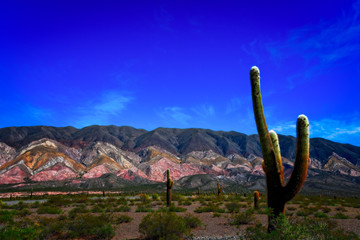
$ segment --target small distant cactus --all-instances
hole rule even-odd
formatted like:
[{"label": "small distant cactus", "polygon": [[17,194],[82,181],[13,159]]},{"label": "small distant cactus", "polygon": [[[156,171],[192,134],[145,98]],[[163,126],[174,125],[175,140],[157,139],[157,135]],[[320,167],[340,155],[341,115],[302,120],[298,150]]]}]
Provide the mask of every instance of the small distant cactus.
[{"label": "small distant cactus", "polygon": [[259,199],[260,195],[258,191],[254,191],[254,209],[258,209],[259,207]]},{"label": "small distant cactus", "polygon": [[167,190],[167,205],[168,207],[171,206],[171,200],[172,188],[174,184],[174,182],[171,178],[170,175],[170,171],[168,168],[167,173],[167,184],[166,182]]},{"label": "small distant cactus", "polygon": [[219,182],[218,180],[217,184],[217,188],[218,192],[217,190],[217,195],[219,198],[222,192],[222,187]]},{"label": "small distant cactus", "polygon": [[300,190],[306,179],[309,159],[309,123],[307,117],[304,115],[300,115],[297,120],[297,138],[295,159],[293,171],[287,184],[284,183],[284,173],[283,169],[279,143],[277,134],[273,131],[268,131],[263,109],[260,86],[260,70],[255,66],[250,69],[250,75],[253,107],[263,158],[262,166],[266,175],[267,191],[267,197],[268,207],[273,210],[273,215],[269,217],[268,232],[272,231],[274,228],[273,219],[277,218],[285,209],[285,203],[292,199]]}]

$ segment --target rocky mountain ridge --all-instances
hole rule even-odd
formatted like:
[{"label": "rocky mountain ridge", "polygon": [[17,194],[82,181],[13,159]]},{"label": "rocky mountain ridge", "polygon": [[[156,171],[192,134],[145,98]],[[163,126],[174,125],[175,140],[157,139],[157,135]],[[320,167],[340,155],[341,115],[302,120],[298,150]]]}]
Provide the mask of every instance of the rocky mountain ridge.
[{"label": "rocky mountain ridge", "polygon": [[[37,127],[6,128],[0,129],[0,184],[11,184],[25,182],[32,182],[91,179],[98,178],[105,174],[113,174],[120,178],[129,180],[142,179],[149,181],[162,182],[165,178],[164,172],[170,168],[174,180],[189,176],[203,174],[210,174],[227,178],[246,183],[251,176],[263,176],[261,152],[257,135],[247,135],[235,132],[226,132],[201,129],[173,129],[161,128],[150,131],[128,127],[102,126],[92,126],[82,129],[76,129],[71,127],[59,128],[41,126]],[[360,176],[360,147],[332,142],[324,139],[311,139],[309,175],[318,175],[318,171],[333,172],[350,176]],[[279,135],[285,175],[290,175],[292,167],[296,141],[295,137]]]}]

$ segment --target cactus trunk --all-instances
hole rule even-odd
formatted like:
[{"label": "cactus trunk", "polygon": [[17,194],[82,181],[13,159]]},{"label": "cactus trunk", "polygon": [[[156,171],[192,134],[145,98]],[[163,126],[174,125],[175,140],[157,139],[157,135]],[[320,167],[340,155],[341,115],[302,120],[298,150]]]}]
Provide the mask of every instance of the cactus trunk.
[{"label": "cactus trunk", "polygon": [[263,169],[266,175],[267,191],[268,207],[273,209],[273,215],[269,217],[268,231],[274,230],[273,219],[278,217],[281,213],[284,213],[285,203],[293,198],[300,190],[306,178],[309,158],[309,125],[307,117],[304,115],[299,115],[297,122],[297,136],[296,153],[293,172],[287,184],[284,183],[284,175],[278,138],[276,133],[273,131],[268,131],[263,110],[260,86],[260,70],[255,66],[251,68],[250,73],[253,106],[256,124],[263,156]]},{"label": "cactus trunk", "polygon": [[170,171],[168,168],[167,173],[167,185],[166,183],[167,189],[167,205],[168,207],[171,206],[171,201],[172,201],[171,197],[172,193],[172,188],[174,184],[174,183],[170,176]]},{"label": "cactus trunk", "polygon": [[222,187],[218,181],[217,184],[217,188],[218,190],[217,195],[219,198],[222,192]]},{"label": "cactus trunk", "polygon": [[259,207],[259,197],[260,195],[258,191],[254,191],[254,209],[258,209]]}]

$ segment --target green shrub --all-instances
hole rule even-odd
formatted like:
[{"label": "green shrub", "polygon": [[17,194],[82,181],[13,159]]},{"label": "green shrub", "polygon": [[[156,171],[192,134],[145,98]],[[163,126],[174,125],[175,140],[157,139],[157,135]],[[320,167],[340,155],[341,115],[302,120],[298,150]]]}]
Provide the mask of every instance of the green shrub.
[{"label": "green shrub", "polygon": [[86,204],[92,201],[88,196],[84,195],[73,195],[71,201],[74,203],[78,203],[76,204],[82,203]]},{"label": "green shrub", "polygon": [[184,201],[179,201],[179,204],[177,205],[181,205],[188,206],[192,205],[192,201],[188,199]]},{"label": "green shrub", "polygon": [[140,201],[145,204],[148,203],[152,202],[151,201],[151,200],[148,194],[140,194]]},{"label": "green shrub", "polygon": [[121,215],[117,216],[117,217],[115,221],[116,224],[127,223],[131,221],[132,221],[133,218],[129,217],[131,216],[125,215]]},{"label": "green shrub", "polygon": [[116,198],[112,197],[108,197],[106,200],[106,202],[110,203],[114,203],[118,200]]},{"label": "green shrub", "polygon": [[347,210],[343,207],[336,207],[336,211],[343,212],[347,212]]},{"label": "green shrub", "polygon": [[202,224],[201,220],[196,216],[193,215],[189,213],[187,213],[183,218],[185,222],[186,227],[193,229],[192,228],[200,227]]},{"label": "green shrub", "polygon": [[225,206],[228,210],[228,212],[232,213],[236,213],[240,212],[241,204],[234,202],[229,202],[231,203],[226,203]]},{"label": "green shrub", "polygon": [[31,225],[23,226],[11,225],[7,225],[5,226],[0,228],[0,239],[12,240],[35,239],[37,238],[38,234],[38,228],[35,226]]},{"label": "green shrub", "polygon": [[31,212],[28,208],[24,208],[20,210],[15,214],[21,217],[24,217],[31,214]]},{"label": "green shrub", "polygon": [[220,213],[214,212],[213,214],[213,218],[218,217],[222,216],[221,215]]},{"label": "green shrub", "polygon": [[325,218],[325,219],[329,218],[327,214],[322,212],[317,212],[313,215],[317,218]]},{"label": "green shrub", "polygon": [[130,207],[125,205],[121,205],[112,209],[113,212],[128,212],[130,211]]},{"label": "green shrub", "polygon": [[72,209],[68,212],[68,216],[71,218],[73,218],[79,213],[88,213],[89,211],[88,209],[81,207],[76,207]]},{"label": "green shrub", "polygon": [[349,216],[346,215],[340,212],[341,213],[336,213],[333,217],[333,218],[338,219],[349,219]]},{"label": "green shrub", "polygon": [[105,209],[100,206],[98,204],[96,205],[95,205],[89,210],[93,213],[104,213],[105,211]]},{"label": "green shrub", "polygon": [[102,213],[100,216],[89,214],[81,214],[83,215],[78,215],[75,219],[71,220],[68,225],[68,229],[67,238],[76,238],[97,239],[111,239],[115,234],[114,230],[111,224],[111,219]]},{"label": "green shrub", "polygon": [[18,203],[10,207],[13,209],[20,210],[21,210],[25,208],[28,208],[29,206],[29,204],[23,202],[23,200],[20,200]]},{"label": "green shrub", "polygon": [[63,207],[69,205],[71,202],[71,200],[65,196],[57,195],[59,196],[50,196],[47,202],[44,203],[44,205],[52,206],[56,206]]},{"label": "green shrub", "polygon": [[40,202],[38,201],[36,201],[29,206],[32,208],[38,208],[40,206]]},{"label": "green shrub", "polygon": [[321,211],[325,213],[328,213],[332,210],[328,207],[323,207],[322,206]]},{"label": "green shrub", "polygon": [[6,210],[0,210],[0,224],[6,224],[13,223],[14,221],[13,219],[15,214],[17,214],[17,211],[15,210],[10,210],[12,211]]},{"label": "green shrub", "polygon": [[62,213],[62,210],[61,209],[56,207],[46,206],[42,205],[44,206],[40,206],[37,211],[38,214],[58,214]]},{"label": "green shrub", "polygon": [[156,194],[152,194],[152,197],[153,201],[159,201],[160,200],[159,195],[155,193]]},{"label": "green shrub", "polygon": [[360,214],[354,217],[357,219],[360,220]]},{"label": "green shrub", "polygon": [[124,198],[121,198],[117,199],[116,203],[122,205],[127,205],[128,204],[128,200]]},{"label": "green shrub", "polygon": [[1,209],[10,209],[13,207],[5,203],[2,203],[0,206]]},{"label": "green shrub", "polygon": [[186,221],[181,217],[172,212],[154,212],[156,213],[151,213],[145,216],[142,220],[139,226],[139,231],[146,239],[150,239],[179,240],[184,236],[189,235],[191,230],[187,225]]},{"label": "green shrub", "polygon": [[296,213],[297,216],[307,216],[311,214],[312,212],[308,209],[301,209],[303,210],[298,210]]},{"label": "green shrub", "polygon": [[287,207],[287,210],[290,211],[295,211],[297,209],[294,207]]},{"label": "green shrub", "polygon": [[67,218],[67,216],[63,214],[62,214],[58,216],[58,220],[61,221],[68,219]]},{"label": "green shrub", "polygon": [[42,229],[40,233],[40,239],[66,239],[66,235],[65,234],[67,230],[68,223],[67,219],[65,215],[60,215],[57,219],[43,218],[39,218],[38,220],[38,224],[40,224],[41,229]]},{"label": "green shrub", "polygon": [[194,212],[198,213],[207,212],[213,212],[224,213],[225,211],[226,210],[219,207],[219,206],[212,203],[211,203],[207,205],[202,207],[199,207],[194,210]]},{"label": "green shrub", "polygon": [[240,225],[247,224],[251,222],[255,219],[254,214],[254,209],[251,208],[244,211],[245,212],[238,213],[233,215],[232,218],[231,224],[234,225]]},{"label": "green shrub", "polygon": [[172,202],[171,206],[158,209],[160,210],[158,211],[163,211],[178,212],[184,212],[188,209],[184,208],[175,206]]},{"label": "green shrub", "polygon": [[151,207],[147,206],[139,205],[136,210],[136,212],[153,212],[153,209]]},{"label": "green shrub", "polygon": [[247,228],[245,234],[244,239],[251,240],[255,240],[266,239],[270,240],[275,239],[285,240],[289,239],[324,240],[328,240],[359,239],[356,234],[352,233],[346,233],[341,229],[337,229],[335,223],[327,220],[322,219],[306,218],[302,219],[288,218],[281,214],[275,221],[275,230],[268,234],[266,229],[260,224],[255,225],[257,226]]}]

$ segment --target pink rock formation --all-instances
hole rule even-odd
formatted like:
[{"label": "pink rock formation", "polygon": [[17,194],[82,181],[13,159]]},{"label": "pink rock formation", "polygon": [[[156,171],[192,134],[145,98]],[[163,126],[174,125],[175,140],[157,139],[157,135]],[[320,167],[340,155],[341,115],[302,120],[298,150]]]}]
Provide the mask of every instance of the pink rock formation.
[{"label": "pink rock formation", "polygon": [[86,173],[81,177],[83,178],[97,178],[101,176],[106,173],[110,173],[111,172],[106,166],[102,164],[102,165],[97,166],[91,169]]},{"label": "pink rock formation", "polygon": [[77,177],[77,175],[74,171],[67,167],[62,164],[59,163],[50,168],[37,173],[30,177],[31,180],[36,181],[54,181],[54,180],[58,181],[75,178]]},{"label": "pink rock formation", "polygon": [[15,166],[6,172],[0,175],[0,184],[11,184],[24,182],[24,178],[28,177],[28,174],[23,171],[19,166]]},{"label": "pink rock formation", "polygon": [[169,160],[166,158],[162,158],[162,159],[155,163],[156,164],[151,165],[146,169],[145,173],[148,177],[149,180],[161,182],[165,181],[166,177],[165,172],[168,169],[170,169],[172,179],[177,180],[185,176],[199,174],[206,174],[206,172],[204,171],[198,166],[192,163],[188,164],[187,163],[181,164],[174,163],[173,161]]},{"label": "pink rock formation", "polygon": [[258,166],[260,165],[256,166],[255,166],[252,171],[251,174],[254,175],[265,176],[265,174],[262,168],[262,166]]},{"label": "pink rock formation", "polygon": [[134,167],[130,169],[120,170],[117,174],[117,176],[121,178],[130,180],[134,180],[135,177],[138,176],[145,179],[148,179],[148,176],[143,173],[142,171],[135,167]]}]

